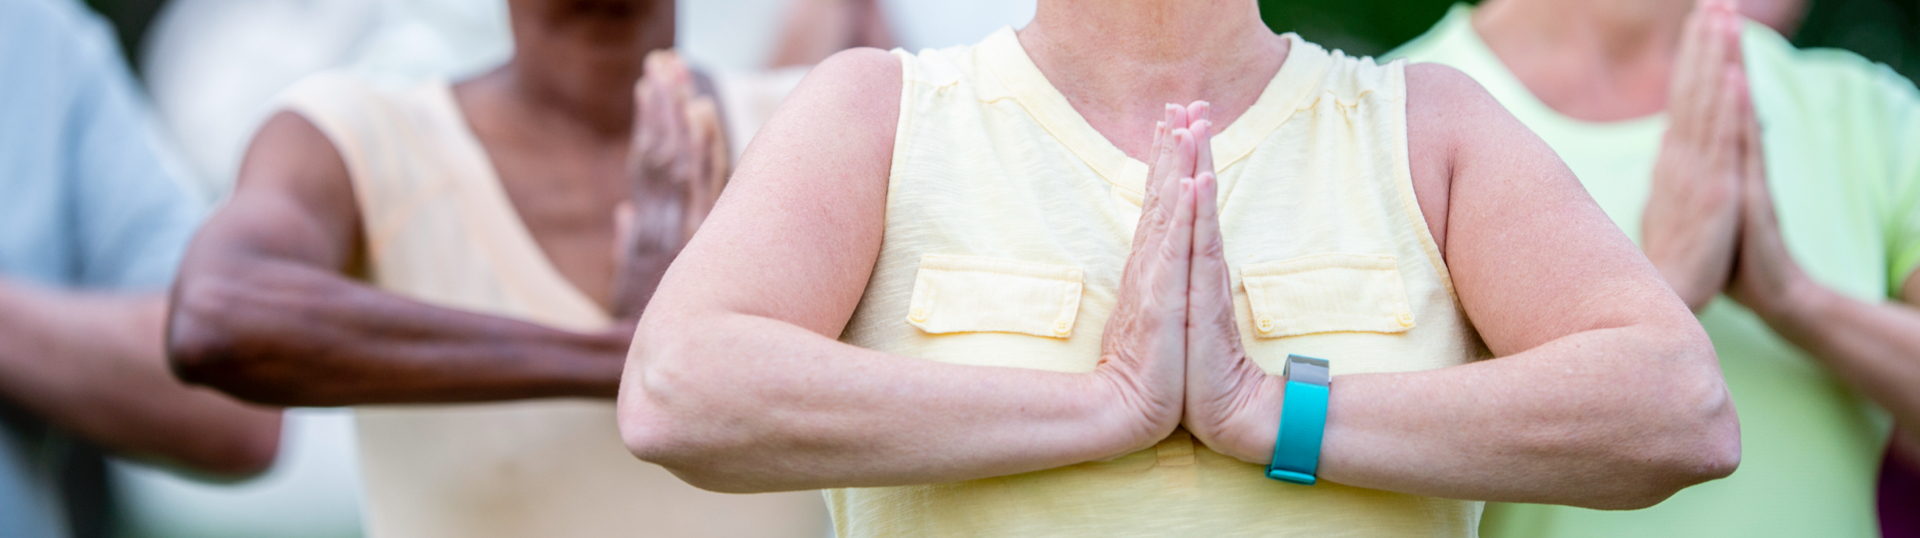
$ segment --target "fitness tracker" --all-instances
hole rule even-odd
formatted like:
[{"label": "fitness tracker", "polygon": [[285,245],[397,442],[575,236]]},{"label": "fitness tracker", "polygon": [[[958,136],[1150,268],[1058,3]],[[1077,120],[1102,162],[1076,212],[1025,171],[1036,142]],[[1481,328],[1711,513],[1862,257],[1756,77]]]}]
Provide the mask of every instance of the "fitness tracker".
[{"label": "fitness tracker", "polygon": [[1271,479],[1312,486],[1317,482],[1316,475],[1326,417],[1330,383],[1330,374],[1327,360],[1290,354],[1282,374],[1288,377],[1279,428],[1272,459],[1267,469],[1267,476]]}]

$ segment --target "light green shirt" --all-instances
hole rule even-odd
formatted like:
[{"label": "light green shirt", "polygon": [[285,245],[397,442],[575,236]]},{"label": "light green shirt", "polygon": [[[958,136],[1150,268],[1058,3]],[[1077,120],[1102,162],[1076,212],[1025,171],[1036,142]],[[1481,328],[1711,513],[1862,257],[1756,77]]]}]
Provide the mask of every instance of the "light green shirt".
[{"label": "light green shirt", "polygon": [[[1887,430],[1885,415],[1811,357],[1776,335],[1751,312],[1722,296],[1699,316],[1715,345],[1741,421],[1743,460],[1734,476],[1687,489],[1655,507],[1640,511],[1609,512],[1545,505],[1490,505],[1481,530],[1490,538],[1664,536],[1687,537],[1878,537],[1873,490]],[[1818,281],[1852,297],[1875,302],[1893,296],[1920,262],[1920,95],[1912,83],[1853,54],[1834,50],[1797,50],[1770,29],[1750,24],[1742,38],[1755,106],[1763,127],[1768,171],[1785,241],[1801,265]],[[1488,48],[1470,24],[1472,8],[1457,4],[1437,26],[1388,56],[1449,65],[1467,73],[1556,150],[1613,220],[1636,240],[1654,163],[1667,122],[1665,115],[1599,124],[1566,117],[1540,102]]]}]

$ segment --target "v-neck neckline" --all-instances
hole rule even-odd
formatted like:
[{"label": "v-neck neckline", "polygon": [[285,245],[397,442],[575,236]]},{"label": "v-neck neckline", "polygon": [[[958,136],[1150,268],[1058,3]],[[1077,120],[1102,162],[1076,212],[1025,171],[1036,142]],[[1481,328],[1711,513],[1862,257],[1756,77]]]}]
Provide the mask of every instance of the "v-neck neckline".
[{"label": "v-neck neckline", "polygon": [[598,323],[611,322],[611,314],[564,275],[540,245],[505,189],[499,171],[460,105],[450,82],[440,79],[433,82],[432,95],[452,134],[451,147],[456,159],[471,163],[473,173],[466,180],[454,179],[466,184],[462,195],[477,212],[466,217],[481,222],[489,233],[474,239],[496,255],[496,262],[509,272],[531,280],[526,283],[546,297],[527,299],[559,301],[559,307],[590,315]]},{"label": "v-neck neckline", "polygon": [[[978,50],[990,70],[1016,101],[1049,133],[1116,189],[1116,194],[1137,206],[1142,200],[1147,164],[1128,155],[1092,126],[1033,62],[1011,27],[1003,27],[983,41]],[[1251,107],[1214,136],[1212,143],[1216,169],[1224,170],[1250,155],[1260,142],[1287,121],[1313,91],[1332,63],[1325,50],[1293,33],[1281,35],[1290,44],[1286,59]]]}]

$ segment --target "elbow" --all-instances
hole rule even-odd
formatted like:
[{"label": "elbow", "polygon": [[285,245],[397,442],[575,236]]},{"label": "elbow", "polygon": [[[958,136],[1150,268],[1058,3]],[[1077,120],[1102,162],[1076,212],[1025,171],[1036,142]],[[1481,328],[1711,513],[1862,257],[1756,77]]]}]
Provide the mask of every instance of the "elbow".
[{"label": "elbow", "polygon": [[1620,496],[1589,508],[1623,510],[1647,508],[1659,503],[1688,487],[1729,476],[1739,467],[1742,453],[1740,429],[1733,401],[1717,366],[1717,358],[1702,334],[1700,344],[1689,350],[1693,355],[1689,362],[1701,367],[1683,368],[1691,374],[1670,376],[1660,391],[1665,397],[1650,398],[1660,419],[1644,425],[1644,436],[1631,444],[1639,446],[1629,456],[1641,470],[1638,487],[1626,488]]},{"label": "elbow", "polygon": [[175,377],[185,384],[209,387],[246,401],[274,405],[300,405],[289,394],[261,382],[260,377],[273,370],[271,364],[261,364],[255,354],[247,353],[247,318],[260,310],[243,284],[231,281],[207,279],[189,279],[183,277],[177,287],[168,315],[165,344],[168,365]]},{"label": "elbow", "polygon": [[[679,476],[700,469],[697,458],[703,451],[693,439],[676,409],[689,407],[685,390],[683,361],[687,338],[672,331],[650,330],[643,322],[630,348],[616,403],[617,423],[624,444],[636,458],[665,467]],[[709,489],[694,480],[686,480],[692,485]]]},{"label": "elbow", "polygon": [[1740,427],[1734,403],[1718,365],[1717,355],[1703,331],[1697,331],[1686,347],[1686,367],[1676,369],[1685,373],[1670,378],[1671,384],[1665,392],[1673,397],[1664,405],[1669,409],[1670,455],[1664,459],[1667,472],[1677,480],[1675,491],[1685,487],[1730,476],[1737,468],[1741,459]]},{"label": "elbow", "polygon": [[669,334],[653,334],[644,323],[636,331],[635,341],[630,345],[616,401],[617,424],[624,443],[634,456],[644,461],[665,465],[679,453],[680,440],[667,408],[655,399],[673,392],[666,384],[673,376],[665,365],[674,359],[672,351],[679,347],[670,342],[681,337]]},{"label": "elbow", "polygon": [[709,391],[714,385],[702,383],[693,365],[700,363],[695,355],[696,342],[692,331],[652,328],[643,322],[630,349],[616,405],[618,427],[624,444],[636,458],[665,468],[683,481],[700,489],[722,493],[759,493],[786,490],[756,483],[733,463],[753,459],[737,454],[745,442],[728,442],[748,437],[730,434],[722,425],[733,422],[717,416],[719,407],[707,404]]},{"label": "elbow", "polygon": [[1668,455],[1659,459],[1659,470],[1669,478],[1660,496],[1660,501],[1687,487],[1727,477],[1736,471],[1742,459],[1742,445],[1738,420],[1731,397],[1716,371],[1710,387],[1703,388],[1696,397],[1681,403],[1686,411],[1675,427]]},{"label": "elbow", "polygon": [[165,344],[168,363],[175,376],[185,383],[213,386],[226,379],[237,354],[237,340],[229,329],[229,315],[240,307],[234,293],[221,283],[207,283],[183,278],[170,307],[167,324]]}]

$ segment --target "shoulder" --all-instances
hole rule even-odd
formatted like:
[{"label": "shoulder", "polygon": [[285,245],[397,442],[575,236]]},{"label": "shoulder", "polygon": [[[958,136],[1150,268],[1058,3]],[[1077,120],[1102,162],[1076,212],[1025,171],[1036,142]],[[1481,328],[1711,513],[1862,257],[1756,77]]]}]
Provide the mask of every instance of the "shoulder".
[{"label": "shoulder", "polygon": [[838,98],[898,100],[904,68],[902,58],[894,53],[873,48],[856,48],[839,52],[829,57],[811,70],[796,89],[796,94],[812,99],[834,99]]},{"label": "shoulder", "polygon": [[1407,118],[1410,144],[1427,144],[1446,149],[1445,154],[1449,155],[1476,147],[1496,147],[1514,142],[1516,138],[1537,139],[1529,128],[1520,122],[1485,88],[1470,76],[1450,66],[1430,63],[1417,63],[1406,66]]},{"label": "shoulder", "polygon": [[1464,177],[1488,177],[1484,174],[1462,174],[1470,165],[1503,162],[1514,164],[1529,162],[1540,153],[1552,154],[1534,134],[1516,119],[1477,81],[1456,68],[1432,63],[1414,63],[1405,67],[1407,140],[1409,164],[1415,193],[1438,243],[1445,249],[1449,211],[1453,211],[1458,179]]},{"label": "shoulder", "polygon": [[813,68],[779,107],[750,144],[742,158],[736,179],[747,179],[777,170],[790,170],[794,160],[833,159],[852,165],[876,164],[884,170],[891,159],[895,129],[900,115],[902,87],[902,60],[893,53],[870,48],[859,48],[838,52]]},{"label": "shoulder", "polygon": [[1406,90],[1408,98],[1409,122],[1413,122],[1416,111],[1422,119],[1441,117],[1452,119],[1484,119],[1488,116],[1508,116],[1507,112],[1480,83],[1465,73],[1453,67],[1436,63],[1409,63],[1405,69]]}]

